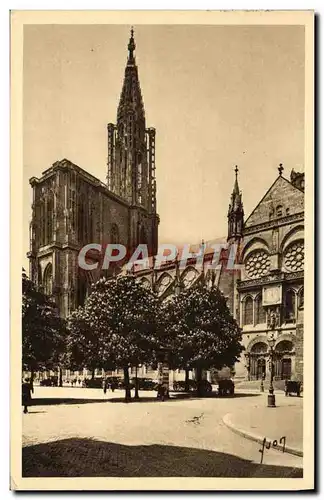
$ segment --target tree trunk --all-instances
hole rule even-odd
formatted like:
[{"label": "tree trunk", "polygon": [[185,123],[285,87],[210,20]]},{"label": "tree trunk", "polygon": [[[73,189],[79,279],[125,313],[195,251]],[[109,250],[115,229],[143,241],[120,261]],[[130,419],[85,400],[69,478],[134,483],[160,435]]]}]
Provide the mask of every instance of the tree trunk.
[{"label": "tree trunk", "polygon": [[58,368],[59,374],[59,378],[58,383],[59,387],[62,387],[63,385],[63,371],[61,367]]},{"label": "tree trunk", "polygon": [[129,375],[128,366],[126,367],[124,367],[124,375],[125,393],[125,401],[127,402],[131,401],[131,393],[130,386]]},{"label": "tree trunk", "polygon": [[138,381],[138,374],[137,367],[136,365],[135,378],[135,393],[134,398],[135,400],[139,400],[139,396]]},{"label": "tree trunk", "polygon": [[185,392],[189,392],[190,389],[189,384],[189,368],[186,368],[185,371]]},{"label": "tree trunk", "polygon": [[33,394],[34,392],[34,384],[33,386],[34,380],[34,371],[35,370],[31,369],[31,373],[30,384],[32,392]]},{"label": "tree trunk", "polygon": [[197,367],[196,370],[196,374],[197,392],[197,396],[200,397],[203,395],[202,392],[202,369],[201,367]]},{"label": "tree trunk", "polygon": [[93,369],[92,372],[91,379],[94,380],[95,376],[95,369]]}]

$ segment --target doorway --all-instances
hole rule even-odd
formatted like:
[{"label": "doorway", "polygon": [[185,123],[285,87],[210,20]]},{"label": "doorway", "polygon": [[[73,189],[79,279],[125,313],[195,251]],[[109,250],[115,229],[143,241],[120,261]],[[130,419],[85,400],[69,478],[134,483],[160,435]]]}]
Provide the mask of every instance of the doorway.
[{"label": "doorway", "polygon": [[265,378],[266,370],[266,362],[264,358],[259,358],[257,362],[257,378],[258,380],[264,378]]},{"label": "doorway", "polygon": [[291,358],[283,358],[281,364],[281,379],[284,380],[289,380],[291,377],[291,367],[292,363]]}]

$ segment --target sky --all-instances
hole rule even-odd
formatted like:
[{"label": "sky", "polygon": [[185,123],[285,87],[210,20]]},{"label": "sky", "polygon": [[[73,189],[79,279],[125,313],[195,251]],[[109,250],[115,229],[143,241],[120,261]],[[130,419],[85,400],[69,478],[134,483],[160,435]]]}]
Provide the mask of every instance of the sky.
[{"label": "sky", "polygon": [[[277,177],[279,162],[284,164],[284,176],[289,178],[291,169],[304,171],[304,26],[257,26],[135,25],[136,58],[146,115],[146,126],[156,127],[157,206],[160,217],[159,242],[180,244],[211,240],[227,234],[227,213],[230,195],[233,188],[235,164],[239,166],[239,185],[243,195],[244,210],[247,217]],[[28,178],[38,177],[57,160],[67,158],[103,181],[106,177],[107,147],[107,123],[115,122],[126,62],[130,25],[24,25],[23,124],[24,197],[23,204],[23,266],[28,270],[29,228],[32,194]]]}]

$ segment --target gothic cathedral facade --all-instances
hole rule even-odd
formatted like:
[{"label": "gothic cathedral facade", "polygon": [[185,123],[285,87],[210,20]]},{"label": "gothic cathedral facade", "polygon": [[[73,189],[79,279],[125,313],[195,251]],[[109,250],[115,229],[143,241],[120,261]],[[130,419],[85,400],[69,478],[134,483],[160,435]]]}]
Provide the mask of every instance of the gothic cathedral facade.
[{"label": "gothic cathedral facade", "polygon": [[[155,129],[146,127],[145,114],[135,57],[135,42],[132,30],[128,46],[128,55],[120,101],[118,107],[116,124],[108,123],[108,158],[106,184],[66,159],[56,162],[38,178],[31,178],[30,183],[33,189],[32,218],[30,229],[30,277],[45,293],[54,297],[61,315],[66,318],[74,308],[82,304],[89,293],[91,284],[107,271],[85,271],[78,266],[78,253],[88,243],[99,243],[103,248],[110,243],[121,243],[131,254],[140,243],[148,245],[149,256],[157,254],[159,217],[157,213],[155,167]],[[179,269],[179,257],[157,269],[135,269],[135,275],[146,287],[153,287],[163,302],[183,288],[192,287],[203,281],[208,286],[217,286],[226,297],[230,310],[242,329],[243,354],[235,367],[236,378],[255,380],[268,377],[269,329],[275,337],[275,378],[303,378],[304,290],[304,174],[291,171],[290,180],[283,176],[283,167],[280,166],[277,178],[251,214],[244,220],[242,194],[239,189],[237,168],[227,216],[229,234],[214,241],[227,242],[227,248],[220,254],[220,265],[214,271],[208,268],[214,254],[206,246],[202,269],[198,269],[194,258],[189,261],[185,269]],[[101,258],[91,249],[87,254],[87,261],[94,262]],[[234,265],[228,265],[232,258]]]},{"label": "gothic cathedral facade", "polygon": [[[156,205],[155,154],[155,129],[151,127],[147,128],[138,72],[134,54],[135,44],[132,30],[128,46],[128,55],[120,101],[118,107],[116,124],[109,123],[107,127],[108,137],[108,151],[107,180],[106,184],[66,159],[56,162],[38,178],[33,177],[29,180],[33,190],[32,219],[30,226],[30,250],[28,254],[30,265],[30,278],[47,293],[54,296],[62,316],[67,317],[72,310],[83,303],[90,289],[91,283],[99,278],[100,274],[85,272],[78,266],[77,258],[81,248],[90,243],[98,243],[104,246],[110,243],[119,243],[125,246],[131,254],[140,243],[147,244],[150,255],[157,253],[159,218]],[[87,258],[94,261],[100,257],[94,252],[88,252]]]}]

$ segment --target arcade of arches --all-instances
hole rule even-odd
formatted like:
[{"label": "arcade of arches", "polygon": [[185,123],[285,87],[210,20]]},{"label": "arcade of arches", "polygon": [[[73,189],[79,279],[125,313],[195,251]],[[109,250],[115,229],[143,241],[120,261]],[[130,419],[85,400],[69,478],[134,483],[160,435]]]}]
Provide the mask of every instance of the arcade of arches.
[{"label": "arcade of arches", "polygon": [[[269,348],[266,342],[261,341],[254,344],[246,355],[246,364],[248,372],[248,380],[256,380],[269,377],[270,376],[269,355]],[[283,340],[278,342],[274,349],[274,364],[273,368],[274,372],[274,378],[278,380],[289,379],[294,371],[295,355],[293,342],[288,340]]]}]

